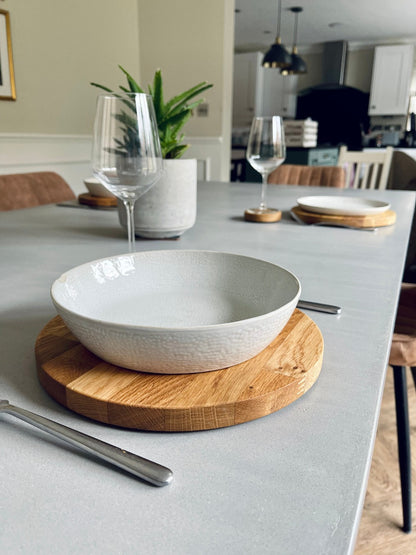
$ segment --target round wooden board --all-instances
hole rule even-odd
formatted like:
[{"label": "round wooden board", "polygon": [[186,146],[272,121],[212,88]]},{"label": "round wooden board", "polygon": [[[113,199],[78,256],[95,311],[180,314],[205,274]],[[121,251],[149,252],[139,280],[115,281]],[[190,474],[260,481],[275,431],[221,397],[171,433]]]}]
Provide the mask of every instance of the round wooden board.
[{"label": "round wooden board", "polygon": [[269,223],[280,221],[282,214],[281,210],[274,209],[270,209],[262,211],[256,208],[254,208],[245,210],[244,215],[245,220],[254,222]]},{"label": "round wooden board", "polygon": [[357,228],[374,227],[382,227],[392,225],[396,222],[396,214],[394,211],[390,210],[371,215],[359,216],[346,216],[323,214],[305,211],[297,205],[291,209],[300,219],[306,223],[326,222],[336,224],[352,226]]},{"label": "round wooden board", "polygon": [[117,207],[117,199],[114,197],[101,197],[92,195],[88,193],[78,195],[78,199],[79,203],[95,207]]},{"label": "round wooden board", "polygon": [[248,361],[225,369],[203,373],[176,375],[148,374],[120,368],[105,362],[83,347],[67,328],[59,315],[48,323],[37,338],[35,349],[39,381],[51,397],[66,407],[82,415],[101,422],[122,427],[156,431],[195,431],[225,427],[249,421],[270,414],[291,403],[308,391],[318,378],[322,366],[323,340],[320,330],[312,320],[299,310],[295,310],[286,327],[269,346],[258,355]]}]

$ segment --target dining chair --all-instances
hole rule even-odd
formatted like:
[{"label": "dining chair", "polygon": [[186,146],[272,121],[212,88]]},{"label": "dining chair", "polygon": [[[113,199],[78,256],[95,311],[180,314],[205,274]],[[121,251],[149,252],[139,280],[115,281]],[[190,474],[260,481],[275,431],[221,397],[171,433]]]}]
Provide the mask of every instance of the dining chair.
[{"label": "dining chair", "polygon": [[76,196],[66,181],[61,176],[54,172],[34,172],[27,173],[0,175],[0,211],[6,211],[31,207],[76,199]]},{"label": "dining chair", "polygon": [[268,183],[273,184],[305,185],[314,186],[332,187],[341,188],[345,186],[345,171],[342,167],[334,166],[311,166],[284,164],[274,170],[269,176]]},{"label": "dining chair", "polygon": [[406,371],[406,367],[410,368],[415,386],[416,388],[416,284],[403,282],[400,296],[390,354],[389,363],[392,367],[393,371],[398,449],[402,500],[403,520],[403,532],[410,533],[412,529],[412,517],[411,504],[412,490],[410,432],[408,406],[408,397]]},{"label": "dining chair", "polygon": [[392,161],[393,151],[393,147],[389,147],[379,152],[349,151],[346,146],[342,146],[339,151],[338,166],[343,167],[346,172],[346,186],[357,189],[386,189],[387,185]]}]

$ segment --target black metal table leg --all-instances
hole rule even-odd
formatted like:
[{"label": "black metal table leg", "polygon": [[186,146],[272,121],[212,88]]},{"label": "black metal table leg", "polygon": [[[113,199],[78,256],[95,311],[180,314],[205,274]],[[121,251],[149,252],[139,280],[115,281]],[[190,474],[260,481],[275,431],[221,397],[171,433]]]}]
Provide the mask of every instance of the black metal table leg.
[{"label": "black metal table leg", "polygon": [[410,440],[410,434],[408,410],[408,402],[406,368],[401,366],[393,366],[396,413],[396,418],[398,442],[398,451],[400,471],[401,486],[403,515],[403,531],[410,534],[412,528],[411,507],[411,463]]}]

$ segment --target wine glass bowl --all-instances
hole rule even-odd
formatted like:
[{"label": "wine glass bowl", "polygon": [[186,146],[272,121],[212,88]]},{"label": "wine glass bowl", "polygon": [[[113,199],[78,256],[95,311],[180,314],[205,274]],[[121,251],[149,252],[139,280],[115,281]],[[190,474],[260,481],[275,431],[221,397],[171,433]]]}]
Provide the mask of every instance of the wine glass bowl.
[{"label": "wine glass bowl", "polygon": [[253,221],[271,222],[280,220],[281,216],[280,210],[268,207],[266,199],[267,189],[267,181],[270,173],[278,167],[285,160],[286,152],[283,121],[280,116],[272,116],[270,117],[256,117],[253,119],[250,131],[246,155],[247,160],[254,169],[261,174],[262,178],[261,200],[258,208],[249,209],[245,211],[245,219]]},{"label": "wine glass bowl", "polygon": [[93,150],[92,163],[94,176],[112,193],[122,201],[126,208],[129,249],[130,253],[134,251],[135,236],[134,225],[134,205],[137,199],[149,189],[162,176],[162,158],[157,123],[151,96],[144,93],[104,94],[98,97],[94,127]]}]

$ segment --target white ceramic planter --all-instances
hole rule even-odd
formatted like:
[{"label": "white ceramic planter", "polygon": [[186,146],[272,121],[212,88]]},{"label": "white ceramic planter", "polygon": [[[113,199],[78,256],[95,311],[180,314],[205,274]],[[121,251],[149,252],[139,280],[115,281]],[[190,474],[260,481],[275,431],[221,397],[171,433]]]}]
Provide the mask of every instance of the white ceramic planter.
[{"label": "white ceramic planter", "polygon": [[[194,225],[196,218],[197,174],[197,159],[179,159],[177,160],[164,160],[164,173],[160,180],[147,192],[136,201],[135,210],[135,233],[141,237],[158,239],[178,237]],[[118,210],[120,223],[123,227],[127,227],[125,207],[119,202]]]}]

